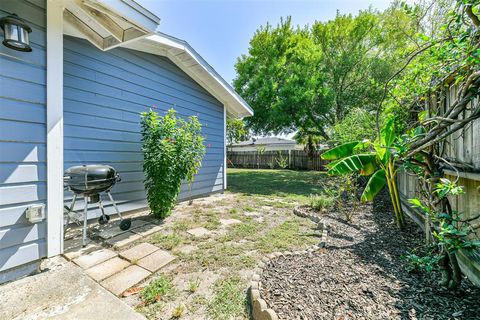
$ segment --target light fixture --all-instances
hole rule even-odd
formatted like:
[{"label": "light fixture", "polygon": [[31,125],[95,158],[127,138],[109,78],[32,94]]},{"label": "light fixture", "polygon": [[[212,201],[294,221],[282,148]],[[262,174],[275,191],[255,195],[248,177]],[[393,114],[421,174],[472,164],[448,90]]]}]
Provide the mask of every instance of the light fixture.
[{"label": "light fixture", "polygon": [[32,31],[31,27],[26,24],[26,22],[15,14],[10,15],[0,19],[0,26],[4,32],[4,38],[3,43],[5,46],[18,51],[31,52],[32,50],[29,43],[29,35]]}]

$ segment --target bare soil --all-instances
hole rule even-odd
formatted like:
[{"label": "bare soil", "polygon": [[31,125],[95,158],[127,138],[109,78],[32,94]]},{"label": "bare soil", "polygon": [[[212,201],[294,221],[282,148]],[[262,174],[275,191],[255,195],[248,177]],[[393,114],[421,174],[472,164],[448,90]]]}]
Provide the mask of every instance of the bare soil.
[{"label": "bare soil", "polygon": [[458,290],[449,291],[437,285],[439,277],[438,273],[408,273],[405,268],[407,262],[400,257],[412,249],[422,245],[422,234],[417,226],[410,221],[404,230],[399,231],[393,222],[388,198],[385,194],[372,205],[363,205],[355,215],[353,223],[347,223],[342,215],[336,212],[321,216],[329,229],[329,242],[326,249],[310,255],[280,257],[268,264],[261,278],[262,287],[261,294],[269,306],[283,319],[449,319],[480,319],[480,288],[475,288],[466,278]]}]

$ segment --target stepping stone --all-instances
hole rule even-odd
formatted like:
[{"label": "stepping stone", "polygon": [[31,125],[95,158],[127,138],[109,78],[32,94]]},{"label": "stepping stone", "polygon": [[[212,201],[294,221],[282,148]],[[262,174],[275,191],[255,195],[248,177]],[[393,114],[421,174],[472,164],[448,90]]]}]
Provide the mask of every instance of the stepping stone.
[{"label": "stepping stone", "polygon": [[223,227],[224,226],[229,226],[235,224],[241,224],[242,222],[242,221],[235,219],[221,219],[219,220]]},{"label": "stepping stone", "polygon": [[108,290],[117,296],[121,294],[126,290],[140,282],[152,274],[150,272],[136,265],[132,265],[116,274],[102,281],[100,284]]},{"label": "stepping stone", "polygon": [[140,244],[135,246],[127,250],[120,252],[120,256],[130,261],[138,260],[158,250],[159,250],[159,248],[149,243],[142,243]]},{"label": "stepping stone", "polygon": [[74,263],[78,265],[84,269],[87,269],[93,266],[101,263],[112,258],[117,256],[117,255],[114,251],[107,249],[103,249],[95,251],[94,251],[85,255],[83,255],[73,260]]},{"label": "stepping stone", "polygon": [[176,259],[176,257],[172,255],[168,252],[163,250],[159,250],[139,260],[137,264],[141,267],[146,269],[152,272],[155,272],[163,267],[172,261]]},{"label": "stepping stone", "polygon": [[244,215],[248,217],[253,217],[262,216],[262,213],[254,211],[252,212],[246,211],[242,213],[244,214]]},{"label": "stepping stone", "polygon": [[197,248],[196,246],[190,245],[186,245],[177,249],[177,251],[183,254],[189,254],[196,250]]},{"label": "stepping stone", "polygon": [[187,230],[187,234],[188,233],[193,236],[199,238],[204,237],[208,237],[213,233],[207,229],[203,227],[199,227],[193,229]]},{"label": "stepping stone", "polygon": [[99,237],[105,240],[119,235],[129,231],[136,228],[146,225],[148,222],[141,220],[132,220],[130,229],[125,231],[120,229],[119,225],[121,221],[115,221],[114,223],[110,224],[102,231],[98,234]]},{"label": "stepping stone", "polygon": [[131,231],[143,237],[145,237],[161,231],[163,230],[163,227],[152,224],[151,225],[150,223],[143,226],[136,228],[132,230]]},{"label": "stepping stone", "polygon": [[132,232],[128,231],[128,232],[123,233],[107,240],[106,239],[106,243],[113,246],[114,248],[119,249],[124,247],[142,238],[141,237],[141,236]]},{"label": "stepping stone", "polygon": [[118,257],[115,257],[111,259],[101,263],[86,270],[85,273],[97,281],[100,281],[107,278],[120,271],[121,271],[131,264],[127,261]]}]

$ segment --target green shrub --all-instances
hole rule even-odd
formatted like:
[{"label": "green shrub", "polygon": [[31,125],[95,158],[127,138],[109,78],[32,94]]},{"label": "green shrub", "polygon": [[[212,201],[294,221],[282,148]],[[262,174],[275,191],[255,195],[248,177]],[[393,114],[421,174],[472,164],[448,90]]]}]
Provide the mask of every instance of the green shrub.
[{"label": "green shrub", "polygon": [[204,139],[201,135],[201,124],[195,116],[189,117],[188,121],[177,118],[175,110],[171,109],[163,116],[159,116],[155,111],[144,112],[141,117],[142,137],[142,149],[144,157],[143,170],[145,174],[145,185],[147,193],[147,199],[151,210],[154,215],[161,218],[169,215],[176,201],[182,181],[185,180],[191,185],[198,170],[205,152]]},{"label": "green shrub", "polygon": [[309,205],[315,210],[320,211],[323,209],[329,209],[334,205],[335,199],[333,196],[329,196],[321,194],[317,194],[319,195],[310,195],[309,200]]}]

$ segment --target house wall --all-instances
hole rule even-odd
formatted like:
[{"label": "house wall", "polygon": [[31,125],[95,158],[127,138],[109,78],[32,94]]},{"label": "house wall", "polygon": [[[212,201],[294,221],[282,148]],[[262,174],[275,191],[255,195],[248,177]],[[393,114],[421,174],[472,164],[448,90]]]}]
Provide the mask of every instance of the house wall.
[{"label": "house wall", "polygon": [[[21,274],[29,273],[37,267],[35,261],[46,256],[46,221],[31,224],[25,217],[25,210],[30,204],[46,203],[46,33],[46,1],[19,0],[17,1],[0,1],[0,18],[15,12],[33,28],[30,40],[33,51],[29,53],[15,51],[0,44],[0,283],[7,281]],[[3,41],[3,32],[0,28],[0,37]]]},{"label": "house wall", "polygon": [[[207,150],[199,173],[196,178],[192,188],[192,195],[197,196],[223,190],[224,127],[223,122],[223,105],[166,58],[128,49],[119,48],[101,52],[85,40],[64,36],[64,154],[65,168],[75,165],[93,163],[99,163],[111,165],[119,171],[122,179],[112,190],[113,197],[120,205],[120,210],[132,210],[147,206],[143,181],[140,124],[140,113],[155,105],[160,114],[172,107],[177,111],[178,115],[184,117],[196,115],[202,124]],[[190,196],[188,187],[184,185],[179,199],[184,199]],[[90,217],[100,216],[99,210],[90,210]],[[71,193],[65,192],[66,203],[71,199]],[[106,208],[109,213],[113,213],[113,207]],[[76,208],[83,206],[82,200]]]}]

